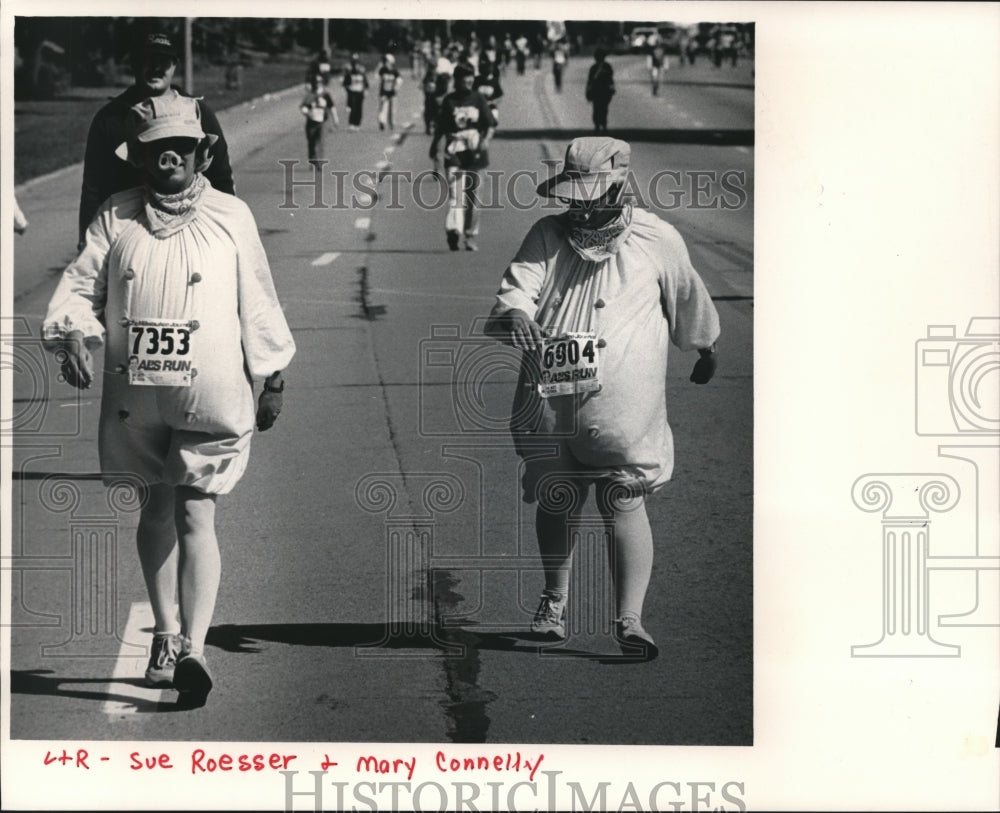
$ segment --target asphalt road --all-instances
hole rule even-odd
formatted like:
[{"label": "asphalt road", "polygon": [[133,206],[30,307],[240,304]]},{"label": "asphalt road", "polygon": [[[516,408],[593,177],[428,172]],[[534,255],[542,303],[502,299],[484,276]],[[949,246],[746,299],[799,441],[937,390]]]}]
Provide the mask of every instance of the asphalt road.
[{"label": "asphalt road", "polygon": [[[722,325],[718,374],[705,388],[687,382],[696,354],[673,351],[668,372],[669,413],[676,440],[675,480],[648,502],[657,553],[643,620],[660,645],[660,658],[648,664],[621,657],[611,638],[603,551],[585,519],[576,576],[570,638],[563,646],[542,648],[525,633],[542,583],[530,512],[519,502],[517,460],[503,427],[513,385],[512,354],[476,336],[506,263],[541,210],[527,178],[510,185],[518,169],[544,178],[572,136],[589,133],[590,111],[582,95],[588,61],[572,60],[559,94],[548,71],[508,74],[490,163],[498,192],[483,211],[479,253],[447,251],[443,206],[419,206],[404,172],[419,178],[416,198],[434,204],[442,195],[429,167],[418,89],[408,75],[399,100],[395,133],[377,131],[374,99],[369,97],[361,134],[338,130],[328,138],[329,164],[351,183],[378,189],[377,200],[326,177],[318,201],[304,160],[305,142],[296,90],[223,115],[234,150],[237,190],[253,209],[297,346],[279,424],[255,438],[249,472],[218,509],[223,577],[207,654],[218,684],[204,709],[174,714],[174,693],[141,686],[150,617],[133,544],[137,514],[126,493],[109,496],[97,477],[96,431],[99,387],[82,395],[55,381],[55,365],[32,343],[49,297],[73,248],[79,172],[71,171],[18,191],[32,228],[15,244],[14,321],[3,325],[5,362],[15,367],[13,458],[13,572],[11,737],[18,739],[560,743],[745,745],[753,742],[752,569],[753,459],[753,94],[751,69],[671,68],[657,97],[652,97],[640,57],[617,57],[611,130],[632,143],[634,171],[647,206],[678,226],[719,309]],[[659,173],[660,185],[652,196],[643,185]],[[280,160],[299,161],[290,178]]]}]

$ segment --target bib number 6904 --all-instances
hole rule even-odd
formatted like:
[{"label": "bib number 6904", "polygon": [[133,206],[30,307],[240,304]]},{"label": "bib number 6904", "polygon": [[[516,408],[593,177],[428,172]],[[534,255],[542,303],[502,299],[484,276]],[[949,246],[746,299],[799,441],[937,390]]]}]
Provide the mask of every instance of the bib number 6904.
[{"label": "bib number 6904", "polygon": [[544,369],[550,369],[567,365],[577,365],[582,357],[592,364],[595,360],[594,340],[587,338],[581,349],[581,340],[573,338],[546,345],[542,358]]}]

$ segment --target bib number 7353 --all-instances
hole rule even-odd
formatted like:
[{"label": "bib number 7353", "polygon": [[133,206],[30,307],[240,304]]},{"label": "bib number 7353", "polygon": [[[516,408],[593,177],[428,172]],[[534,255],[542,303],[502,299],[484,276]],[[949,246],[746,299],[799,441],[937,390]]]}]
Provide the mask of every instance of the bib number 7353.
[{"label": "bib number 7353", "polygon": [[132,321],[129,326],[129,358],[128,371],[130,384],[149,386],[178,386],[187,387],[191,385],[193,357],[191,343],[191,328],[189,322],[172,320],[148,319]]},{"label": "bib number 7353", "polygon": [[569,333],[557,338],[545,338],[541,347],[538,392],[544,399],[553,396],[600,390],[598,346],[594,332],[585,333]]}]

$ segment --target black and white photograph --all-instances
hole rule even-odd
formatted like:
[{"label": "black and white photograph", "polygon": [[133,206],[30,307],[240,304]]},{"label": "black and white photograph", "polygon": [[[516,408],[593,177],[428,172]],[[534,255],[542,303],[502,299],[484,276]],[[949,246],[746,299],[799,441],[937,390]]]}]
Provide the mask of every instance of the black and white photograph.
[{"label": "black and white photograph", "polygon": [[[875,3],[868,22],[847,3],[462,3],[379,6],[367,20],[347,4],[265,4],[181,3],[160,17],[120,4],[5,3],[2,33],[2,198],[3,728],[5,808],[472,810],[724,810],[924,803],[958,811],[999,802],[997,451],[1000,328],[995,230],[1000,210],[1000,6]],[[951,240],[962,259],[946,292],[934,285],[932,267]],[[930,768],[920,777],[921,759],[966,783],[950,797]],[[930,729],[938,733],[916,759],[903,753]],[[980,179],[975,210],[961,207],[971,178]],[[957,704],[951,719],[933,710],[943,697]]]}]

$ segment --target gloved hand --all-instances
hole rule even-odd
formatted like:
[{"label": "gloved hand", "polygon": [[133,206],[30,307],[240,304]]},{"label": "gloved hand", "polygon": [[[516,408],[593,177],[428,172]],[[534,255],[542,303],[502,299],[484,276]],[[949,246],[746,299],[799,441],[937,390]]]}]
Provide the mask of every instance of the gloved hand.
[{"label": "gloved hand", "polygon": [[90,387],[93,379],[93,363],[91,355],[84,343],[83,333],[79,331],[72,331],[63,340],[55,355],[61,366],[61,371],[66,383],[79,389],[86,389]]},{"label": "gloved hand", "polygon": [[283,394],[264,390],[259,397],[256,418],[256,425],[258,430],[263,432],[272,427],[281,410],[283,402]]},{"label": "gloved hand", "polygon": [[716,370],[716,359],[714,351],[705,351],[699,350],[700,356],[694,367],[689,380],[699,385],[708,383],[714,375]]}]

